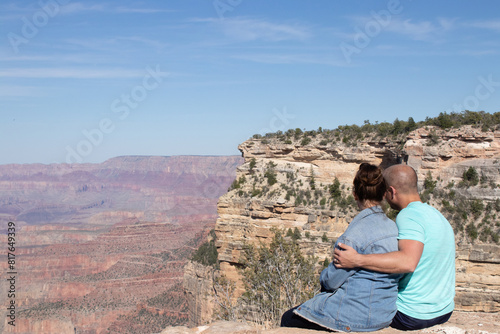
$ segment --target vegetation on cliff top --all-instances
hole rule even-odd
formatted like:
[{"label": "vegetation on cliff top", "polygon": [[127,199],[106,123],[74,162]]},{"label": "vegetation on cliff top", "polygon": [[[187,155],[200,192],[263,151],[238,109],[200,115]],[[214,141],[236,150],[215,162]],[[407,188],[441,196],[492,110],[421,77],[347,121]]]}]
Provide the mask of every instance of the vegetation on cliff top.
[{"label": "vegetation on cliff top", "polygon": [[482,111],[476,112],[467,110],[462,112],[441,113],[436,117],[432,118],[428,117],[423,121],[416,122],[411,116],[407,121],[396,119],[392,123],[388,122],[376,122],[373,125],[369,120],[365,120],[363,126],[355,125],[344,125],[332,130],[323,129],[321,127],[316,130],[304,131],[299,128],[286,130],[286,132],[278,131],[274,133],[268,133],[264,135],[256,134],[252,137],[255,139],[262,139],[264,142],[272,140],[277,140],[286,144],[299,143],[304,146],[310,143],[313,138],[321,137],[320,145],[326,145],[332,142],[342,142],[347,145],[354,144],[358,140],[374,135],[380,138],[391,136],[396,140],[401,140],[410,132],[424,126],[435,126],[442,129],[456,128],[466,125],[471,125],[484,131],[494,130],[500,128],[500,111],[492,114]]},{"label": "vegetation on cliff top", "polygon": [[[459,113],[449,113],[444,112],[433,118],[426,117],[425,121],[416,122],[411,117],[406,121],[396,120],[392,123],[385,122],[372,124],[367,120],[362,126],[354,125],[341,126],[333,130],[320,129],[309,131],[304,131],[298,128],[283,132],[269,133],[263,136],[254,134],[254,139],[259,139],[264,143],[277,142],[302,146],[312,143],[319,146],[334,145],[354,146],[361,140],[373,140],[387,138],[402,148],[409,132],[421,127],[432,126],[445,130],[456,128],[466,125],[485,131],[500,130],[500,112],[493,113],[464,111]],[[424,181],[421,195],[423,202],[428,202],[440,209],[451,223],[458,238],[464,238],[466,242],[500,243],[500,225],[496,208],[500,203],[484,199],[472,198],[469,190],[477,188],[494,190],[500,186],[474,167],[469,167],[463,174],[462,180],[456,184],[446,184],[440,178],[433,180],[430,172]],[[310,208],[336,210],[345,213],[351,213],[356,211],[354,200],[349,195],[349,188],[335,180],[328,184],[316,184],[312,168],[308,181],[304,182],[290,166],[290,171],[280,171],[276,174],[275,165],[258,166],[264,162],[252,160],[253,168],[251,169],[250,178],[242,176],[234,182],[230,190],[238,189],[236,193],[238,197],[268,200],[283,198],[297,206],[303,205]],[[428,145],[436,145],[441,139],[435,131],[431,129]],[[398,213],[387,208],[387,215],[394,220]],[[286,173],[286,181],[280,174]],[[274,182],[266,182],[270,177]]]}]

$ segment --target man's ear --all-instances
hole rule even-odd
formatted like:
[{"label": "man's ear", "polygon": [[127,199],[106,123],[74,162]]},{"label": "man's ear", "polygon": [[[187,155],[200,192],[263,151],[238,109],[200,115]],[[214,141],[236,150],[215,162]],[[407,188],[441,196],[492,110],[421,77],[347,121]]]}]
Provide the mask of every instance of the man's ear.
[{"label": "man's ear", "polygon": [[389,194],[391,200],[393,200],[396,194],[396,190],[393,186],[389,186],[387,190]]}]

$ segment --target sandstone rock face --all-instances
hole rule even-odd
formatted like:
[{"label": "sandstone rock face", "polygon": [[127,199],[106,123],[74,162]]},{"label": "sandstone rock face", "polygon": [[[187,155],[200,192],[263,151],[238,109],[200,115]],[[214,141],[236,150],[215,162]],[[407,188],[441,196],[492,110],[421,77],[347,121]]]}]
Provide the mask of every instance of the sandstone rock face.
[{"label": "sandstone rock face", "polygon": [[[487,177],[491,180],[498,183],[500,179],[499,171],[500,139],[500,132],[484,132],[470,126],[466,126],[459,129],[443,130],[430,126],[429,127],[417,129],[409,135],[404,148],[407,158],[408,164],[415,168],[419,175],[419,179],[423,180],[429,170],[434,177],[440,177],[452,181],[460,180],[464,171],[470,166],[477,167]],[[496,197],[500,196],[500,192],[496,192]]]},{"label": "sandstone rock face", "polygon": [[[367,162],[385,167],[400,162],[409,164],[417,170],[420,186],[429,173],[444,186],[450,182],[459,183],[465,170],[472,165],[488,179],[491,187],[476,187],[469,189],[457,189],[461,194],[490,201],[500,198],[500,176],[500,132],[483,132],[469,126],[445,131],[430,127],[418,129],[411,133],[403,143],[396,143],[386,138],[376,140],[372,138],[362,139],[354,145],[346,145],[341,142],[321,146],[318,139],[313,139],[308,145],[286,144],[275,140],[251,139],[241,144],[239,148],[246,162],[237,169],[236,180],[242,180],[218,200],[218,219],[215,227],[220,264],[220,274],[237,283],[236,296],[244,292],[238,270],[241,265],[242,248],[246,243],[257,245],[269,242],[273,234],[271,228],[298,229],[302,235],[300,245],[303,253],[317,257],[320,261],[332,258],[332,243],[342,234],[358,209],[352,206],[321,205],[321,197],[328,197],[329,187],[335,178],[339,180],[346,197],[349,193],[353,178],[361,162]],[[498,256],[500,249],[497,245],[483,245],[478,241],[473,245],[463,240],[457,240],[457,291],[456,310],[500,312],[500,263]],[[307,201],[294,201],[294,197],[287,196],[291,188],[295,193],[308,188],[312,197]],[[272,185],[270,173],[275,175],[276,183]],[[430,203],[439,207],[440,203]]]},{"label": "sandstone rock face", "polygon": [[187,295],[189,314],[189,326],[194,326],[211,322],[214,311],[215,303],[212,292],[213,288],[213,282],[214,268],[194,262],[188,262],[184,269],[184,275],[183,286]]},{"label": "sandstone rock face", "polygon": [[500,247],[496,245],[475,245],[463,246],[459,245],[457,248],[456,275],[456,296],[455,301],[457,305],[457,309],[469,311],[500,312]]}]

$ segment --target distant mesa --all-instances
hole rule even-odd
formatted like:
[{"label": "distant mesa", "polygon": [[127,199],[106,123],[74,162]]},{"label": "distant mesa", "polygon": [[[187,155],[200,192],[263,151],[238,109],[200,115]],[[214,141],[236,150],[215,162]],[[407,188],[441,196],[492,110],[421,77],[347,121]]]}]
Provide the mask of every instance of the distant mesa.
[{"label": "distant mesa", "polygon": [[[187,305],[182,288],[183,267],[193,251],[201,244],[216,220],[216,206],[218,198],[226,192],[234,178],[236,168],[244,162],[240,156],[178,156],[166,157],[144,156],[125,156],[111,159],[99,164],[44,164],[0,165],[0,216],[3,220],[16,222],[18,236],[16,250],[17,267],[23,272],[23,279],[18,282],[16,331],[33,333],[48,331],[55,333],[81,331],[114,333],[117,328],[135,328],[139,333],[159,332],[168,325],[181,325],[187,323]],[[5,332],[8,325],[2,322],[0,332]],[[4,233],[1,240],[6,242]]]}]

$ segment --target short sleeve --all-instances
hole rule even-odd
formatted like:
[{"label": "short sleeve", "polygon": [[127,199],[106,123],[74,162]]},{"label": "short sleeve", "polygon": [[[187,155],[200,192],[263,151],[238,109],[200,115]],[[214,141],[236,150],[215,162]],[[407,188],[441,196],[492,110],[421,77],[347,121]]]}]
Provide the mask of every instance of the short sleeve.
[{"label": "short sleeve", "polygon": [[414,210],[409,210],[405,212],[401,211],[398,215],[396,219],[396,223],[399,231],[398,235],[398,239],[411,240],[418,241],[424,243],[425,237],[425,232],[423,226],[419,222],[418,212]]}]

